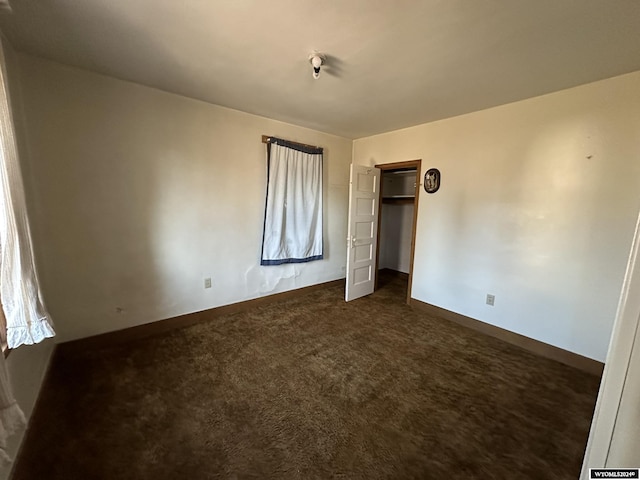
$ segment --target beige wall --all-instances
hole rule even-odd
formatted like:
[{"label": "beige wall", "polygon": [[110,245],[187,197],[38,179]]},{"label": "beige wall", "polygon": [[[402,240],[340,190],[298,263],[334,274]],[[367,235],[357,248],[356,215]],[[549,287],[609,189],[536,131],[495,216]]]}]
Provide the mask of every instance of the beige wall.
[{"label": "beige wall", "polygon": [[[350,140],[251,115],[20,54],[21,77],[29,148],[27,181],[30,192],[37,261],[42,280],[44,296],[56,324],[58,342],[93,335],[344,277],[348,177],[352,144]],[[260,142],[262,133],[325,147],[325,260],[304,264],[267,267],[259,266],[266,178],[265,145]],[[213,289],[203,289],[203,278],[212,277]]]},{"label": "beige wall", "polygon": [[[604,361],[640,201],[640,72],[635,73],[471,114],[354,141],[354,163],[369,165],[422,158],[423,171],[434,166],[442,171],[442,186],[435,195],[420,194],[412,296],[418,299],[601,361]],[[494,308],[484,304],[487,293],[496,295]]]},{"label": "beige wall", "polygon": [[410,267],[411,245],[411,236],[413,227],[414,213],[414,209],[413,204],[396,204],[382,203],[380,216],[379,261],[378,269],[387,268],[405,273],[409,273]]},{"label": "beige wall", "polygon": [[[21,347],[12,352],[7,359],[7,366],[16,401],[23,411],[27,420],[30,420],[50,362],[55,344],[53,340],[46,340],[39,344]],[[21,429],[8,439],[7,446],[7,452],[11,458],[15,459],[26,433],[26,429]],[[0,480],[5,480],[9,477],[14,464],[0,466]]]}]

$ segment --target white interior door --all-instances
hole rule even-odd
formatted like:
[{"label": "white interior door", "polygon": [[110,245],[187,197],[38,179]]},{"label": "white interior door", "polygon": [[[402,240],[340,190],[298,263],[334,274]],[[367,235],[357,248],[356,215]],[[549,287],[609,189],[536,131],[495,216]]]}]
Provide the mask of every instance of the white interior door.
[{"label": "white interior door", "polygon": [[640,414],[638,408],[640,403],[640,216],[637,223],[613,330],[594,414],[580,478],[586,480],[590,477],[589,468],[614,468],[637,467],[640,463],[638,455],[638,441],[640,437]]},{"label": "white interior door", "polygon": [[377,168],[357,166],[352,164],[350,178],[348,234],[345,301],[348,301],[373,293],[375,280],[378,213],[381,171]]}]

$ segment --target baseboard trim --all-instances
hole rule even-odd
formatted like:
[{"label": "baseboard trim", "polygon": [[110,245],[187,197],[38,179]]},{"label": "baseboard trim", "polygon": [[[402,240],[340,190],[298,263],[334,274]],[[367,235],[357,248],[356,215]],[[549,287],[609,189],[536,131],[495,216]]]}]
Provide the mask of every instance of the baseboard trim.
[{"label": "baseboard trim", "polygon": [[566,350],[504,329],[421,301],[411,297],[410,305],[430,315],[442,318],[504,341],[534,353],[579,369],[588,373],[601,376],[605,365],[600,362]]},{"label": "baseboard trim", "polygon": [[100,348],[130,342],[186,327],[224,315],[245,311],[249,309],[288,299],[322,289],[344,285],[345,279],[331,281],[256,298],[231,304],[153,322],[115,331],[61,343],[57,346],[65,352]]}]

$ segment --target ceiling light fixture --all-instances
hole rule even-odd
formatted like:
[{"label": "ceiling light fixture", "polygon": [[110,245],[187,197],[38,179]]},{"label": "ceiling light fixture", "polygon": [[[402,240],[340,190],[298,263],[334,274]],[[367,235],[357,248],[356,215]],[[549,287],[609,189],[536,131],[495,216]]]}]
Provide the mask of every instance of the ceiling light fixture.
[{"label": "ceiling light fixture", "polygon": [[326,59],[325,55],[321,53],[317,52],[313,52],[309,57],[309,61],[313,68],[313,79],[318,79],[319,78],[321,66],[325,63]]}]

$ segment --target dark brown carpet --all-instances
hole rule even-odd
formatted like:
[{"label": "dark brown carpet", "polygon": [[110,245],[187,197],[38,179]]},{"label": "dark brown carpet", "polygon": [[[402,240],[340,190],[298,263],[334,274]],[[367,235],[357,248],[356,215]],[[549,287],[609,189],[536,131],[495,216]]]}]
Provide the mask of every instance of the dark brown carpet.
[{"label": "dark brown carpet", "polygon": [[38,479],[172,479],[514,479],[577,479],[600,379],[443,320],[428,317],[403,304],[405,283],[391,276],[374,295],[346,304],[341,288],[330,288],[148,339],[79,354],[61,351],[56,357],[13,480]]}]

